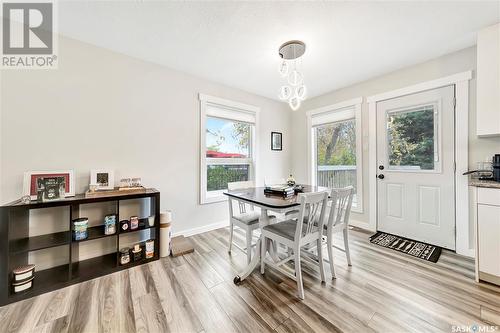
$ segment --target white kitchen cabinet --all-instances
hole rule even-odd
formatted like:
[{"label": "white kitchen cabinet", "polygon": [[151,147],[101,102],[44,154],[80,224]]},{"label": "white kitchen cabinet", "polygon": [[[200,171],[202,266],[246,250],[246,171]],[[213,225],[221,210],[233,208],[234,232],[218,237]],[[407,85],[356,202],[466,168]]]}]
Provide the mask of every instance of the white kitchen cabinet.
[{"label": "white kitchen cabinet", "polygon": [[479,280],[482,280],[497,284],[500,284],[500,189],[486,188],[478,188],[477,193],[477,226],[478,274]]},{"label": "white kitchen cabinet", "polygon": [[500,23],[495,25],[488,27],[478,32],[477,43],[477,136],[496,136],[500,135]]}]

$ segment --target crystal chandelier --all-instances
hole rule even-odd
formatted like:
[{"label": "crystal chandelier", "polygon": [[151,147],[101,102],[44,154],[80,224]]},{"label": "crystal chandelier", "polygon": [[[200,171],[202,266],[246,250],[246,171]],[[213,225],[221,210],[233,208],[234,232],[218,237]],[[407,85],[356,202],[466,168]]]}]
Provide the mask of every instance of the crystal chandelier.
[{"label": "crystal chandelier", "polygon": [[301,103],[306,97],[306,87],[304,84],[303,75],[298,69],[298,60],[305,52],[305,43],[297,40],[292,40],[281,45],[279,49],[279,56],[283,59],[279,68],[279,72],[282,77],[287,79],[287,82],[280,89],[279,98],[284,101],[287,101],[292,110],[296,110],[300,108]]}]

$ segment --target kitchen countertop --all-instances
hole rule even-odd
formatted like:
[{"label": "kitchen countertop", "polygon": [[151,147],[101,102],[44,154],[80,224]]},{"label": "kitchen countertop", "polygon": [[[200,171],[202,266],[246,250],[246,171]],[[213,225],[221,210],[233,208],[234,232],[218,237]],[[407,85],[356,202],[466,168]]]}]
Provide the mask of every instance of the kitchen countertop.
[{"label": "kitchen countertop", "polygon": [[490,188],[496,188],[500,189],[500,182],[493,181],[489,180],[482,180],[474,179],[470,179],[469,181],[469,185],[472,186]]}]

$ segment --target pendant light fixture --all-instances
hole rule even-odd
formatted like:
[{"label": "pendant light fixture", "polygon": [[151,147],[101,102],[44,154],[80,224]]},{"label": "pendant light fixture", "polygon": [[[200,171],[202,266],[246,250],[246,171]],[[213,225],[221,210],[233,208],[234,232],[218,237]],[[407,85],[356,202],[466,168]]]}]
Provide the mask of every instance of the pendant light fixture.
[{"label": "pendant light fixture", "polygon": [[279,72],[282,77],[286,79],[286,83],[280,89],[279,98],[284,101],[287,101],[292,110],[296,110],[300,108],[301,103],[306,97],[307,91],[304,82],[303,74],[298,70],[298,60],[305,52],[306,47],[304,42],[296,40],[292,40],[281,45],[279,49],[279,55],[284,60],[280,63]]}]

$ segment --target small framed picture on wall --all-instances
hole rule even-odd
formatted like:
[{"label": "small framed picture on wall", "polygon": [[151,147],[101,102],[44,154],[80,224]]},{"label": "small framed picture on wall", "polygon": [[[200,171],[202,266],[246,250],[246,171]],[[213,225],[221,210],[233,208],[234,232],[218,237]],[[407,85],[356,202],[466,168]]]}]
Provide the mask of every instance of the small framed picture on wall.
[{"label": "small framed picture on wall", "polygon": [[281,151],[282,149],[282,133],[278,132],[271,132],[271,150],[277,151]]},{"label": "small framed picture on wall", "polygon": [[99,190],[110,190],[114,189],[114,172],[113,170],[105,169],[94,169],[92,170],[91,171],[90,180],[90,184],[92,185],[96,185],[96,189]]}]

